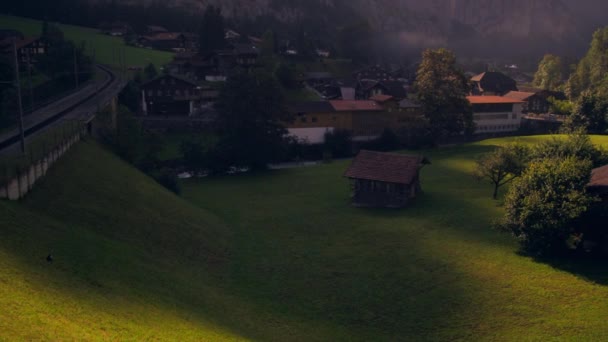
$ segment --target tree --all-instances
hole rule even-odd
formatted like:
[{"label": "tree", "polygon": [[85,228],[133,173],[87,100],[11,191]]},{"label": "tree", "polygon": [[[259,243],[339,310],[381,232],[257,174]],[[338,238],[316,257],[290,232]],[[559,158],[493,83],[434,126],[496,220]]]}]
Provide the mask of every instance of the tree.
[{"label": "tree", "polygon": [[297,87],[297,83],[296,78],[297,78],[296,71],[295,67],[293,65],[282,62],[277,68],[275,72],[275,76],[277,79],[285,89],[293,89]]},{"label": "tree", "polygon": [[555,55],[547,54],[543,58],[539,64],[538,69],[534,77],[534,81],[533,82],[534,86],[549,90],[557,90],[560,86],[562,82],[562,73],[563,67],[561,58]]},{"label": "tree", "polygon": [[602,166],[608,163],[608,157],[605,151],[596,147],[591,141],[588,135],[583,131],[579,130],[570,133],[566,138],[556,137],[546,140],[534,146],[531,150],[531,159],[537,160],[541,160],[554,158],[559,159],[564,159],[568,157],[575,157],[582,160],[587,160],[591,161],[593,167],[597,167]]},{"label": "tree", "polygon": [[183,160],[184,164],[188,171],[198,174],[203,173],[208,166],[208,162],[205,148],[203,146],[200,142],[187,141],[183,141],[180,146],[180,149],[183,156]]},{"label": "tree", "polygon": [[576,127],[577,123],[579,127],[594,133],[605,133],[608,127],[607,117],[608,113],[608,102],[591,91],[587,90],[582,93],[575,105],[566,126]]},{"label": "tree", "polygon": [[464,133],[467,137],[475,131],[471,106],[466,97],[469,91],[468,81],[462,71],[457,67],[455,54],[446,49],[429,49],[423,52],[423,59],[418,69],[416,83],[419,98],[424,114],[429,121],[433,137],[438,141],[451,135],[456,135]]},{"label": "tree", "polygon": [[571,101],[567,100],[559,100],[552,96],[547,99],[547,100],[550,104],[550,113],[561,115],[568,115],[572,114],[574,108],[574,104]]},{"label": "tree", "polygon": [[145,80],[147,81],[151,80],[157,77],[158,75],[158,73],[154,64],[150,63],[144,68],[144,72]]},{"label": "tree", "polygon": [[270,74],[241,72],[228,80],[220,93],[216,106],[218,113],[219,140],[215,148],[218,157],[222,155],[222,160],[227,166],[242,167],[248,167],[252,169],[265,169],[268,163],[279,158],[285,146],[285,138],[287,131],[283,124],[291,119],[284,107],[284,98],[282,90],[278,82]]},{"label": "tree", "polygon": [[528,155],[528,150],[524,145],[513,144],[498,148],[492,152],[484,155],[477,160],[477,166],[474,172],[475,177],[479,180],[488,179],[494,186],[493,199],[497,200],[499,188],[511,182],[521,175],[526,166]]},{"label": "tree", "polygon": [[333,131],[325,133],[324,140],[324,144],[323,148],[325,153],[329,153],[333,157],[341,158],[342,157],[348,157],[352,156],[352,135],[351,131],[347,130],[333,130]]},{"label": "tree", "polygon": [[566,86],[566,90],[571,99],[576,99],[586,90],[591,89],[595,89],[606,86],[606,80],[608,69],[608,27],[602,29],[598,29],[593,36],[590,48],[585,56],[581,60],[576,67],[575,71],[571,75]]},{"label": "tree", "polygon": [[262,57],[271,57],[275,54],[276,50],[276,41],[274,32],[270,30],[269,30],[264,33],[264,34],[261,39],[262,39],[262,44],[261,42],[260,50]]},{"label": "tree", "polygon": [[590,178],[592,163],[588,160],[583,160],[570,156],[564,159],[552,158],[539,160],[532,162],[528,169],[517,179],[513,182],[505,199],[506,214],[499,226],[502,230],[512,233],[520,242],[525,251],[540,255],[559,251],[566,248],[566,241],[576,232],[575,221],[585,213],[594,201],[594,198],[588,195],[585,190]]},{"label": "tree", "polygon": [[199,52],[206,54],[225,47],[225,30],[224,19],[221,12],[221,8],[210,5],[209,4],[204,11],[202,23],[199,32]]}]

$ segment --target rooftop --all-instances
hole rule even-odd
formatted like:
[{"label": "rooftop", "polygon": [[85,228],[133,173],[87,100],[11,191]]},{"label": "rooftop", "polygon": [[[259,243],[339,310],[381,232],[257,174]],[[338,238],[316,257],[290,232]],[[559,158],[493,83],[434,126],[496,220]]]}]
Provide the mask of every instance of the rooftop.
[{"label": "rooftop", "polygon": [[391,100],[395,98],[394,97],[390,95],[379,94],[371,97],[370,96],[370,100],[375,101],[379,103],[383,103]]},{"label": "rooftop", "polygon": [[354,158],[351,165],[344,175],[345,177],[353,179],[361,179],[400,184],[410,184],[416,179],[419,169],[426,164],[431,164],[428,160],[422,156],[418,155],[409,155],[393,153],[386,153],[363,150]]},{"label": "rooftop", "polygon": [[591,188],[603,188],[608,187],[608,165],[605,166],[601,167],[592,170],[591,180],[587,186]]},{"label": "rooftop", "polygon": [[510,92],[504,95],[504,97],[506,97],[522,101],[524,101],[537,94],[533,92],[515,91],[510,91]]},{"label": "rooftop", "polygon": [[472,104],[515,104],[524,103],[524,101],[519,100],[507,97],[495,96],[467,96],[467,100]]},{"label": "rooftop", "polygon": [[334,110],[339,112],[342,111],[381,111],[384,109],[374,101],[368,100],[334,100],[329,102],[334,109]]}]

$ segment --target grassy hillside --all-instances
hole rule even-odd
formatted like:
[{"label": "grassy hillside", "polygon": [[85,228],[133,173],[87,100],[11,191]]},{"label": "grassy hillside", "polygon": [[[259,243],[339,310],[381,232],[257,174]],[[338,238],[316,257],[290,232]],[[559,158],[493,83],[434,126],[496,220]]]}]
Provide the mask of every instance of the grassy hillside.
[{"label": "grassy hillside", "polygon": [[[513,238],[490,229],[492,221],[502,214],[500,203],[491,200],[491,184],[479,183],[470,175],[476,156],[513,139],[495,139],[465,146],[427,152],[433,164],[424,169],[422,175],[424,194],[412,207],[402,211],[357,209],[348,206],[349,187],[342,175],[349,162],[337,162],[321,167],[290,170],[264,175],[208,180],[188,181],[185,185],[185,197],[224,218],[235,231],[232,279],[234,293],[256,302],[267,310],[300,320],[310,320],[328,329],[321,331],[293,331],[299,340],[340,340],[345,328],[348,333],[347,340],[601,340],[608,336],[605,318],[608,314],[608,270],[605,265],[554,261],[550,265],[519,255]],[[597,137],[594,142],[608,146],[608,137]],[[528,137],[520,141],[532,143],[547,137]]]},{"label": "grassy hillside", "polygon": [[[512,140],[498,139],[427,152],[433,164],[422,171],[424,193],[412,207],[400,211],[355,209],[348,204],[349,185],[341,176],[349,162],[342,161],[318,167],[278,171],[267,174],[184,181],[184,199],[179,199],[93,143],[80,143],[22,203],[0,203],[0,339],[183,340],[297,340],[302,341],[369,340],[603,340],[608,334],[605,318],[608,314],[608,274],[605,266],[588,262],[539,262],[518,254],[514,239],[490,229],[491,222],[503,212],[499,202],[491,201],[491,185],[476,182],[470,174],[476,155]],[[50,250],[56,258],[50,265],[44,259]],[[608,137],[597,137],[595,141],[608,147]],[[520,139],[531,143],[546,137],[533,137]]]},{"label": "grassy hillside", "polygon": [[[67,25],[59,25],[66,38],[77,43],[84,42],[90,55],[95,51],[96,61],[108,65],[119,65],[117,54],[118,49],[125,47],[126,63],[129,66],[144,66],[150,63],[154,64],[158,67],[170,62],[173,53],[126,46],[121,38],[107,36],[99,33],[98,29]],[[39,35],[42,27],[42,23],[36,20],[19,17],[0,15],[0,28],[5,29],[15,29],[20,31],[26,35]]]},{"label": "grassy hillside", "polygon": [[[174,339],[183,337],[193,339],[234,339],[239,335],[223,327],[216,317],[208,317],[206,312],[216,312],[219,299],[227,295],[209,286],[214,280],[223,276],[222,266],[227,257],[229,230],[213,216],[186,203],[92,143],[84,143],[77,146],[22,203],[0,202],[0,308],[0,339],[15,340],[38,339],[60,340],[73,339]],[[49,265],[44,259],[51,251],[55,262]],[[231,302],[228,297],[220,301],[221,305]]]}]

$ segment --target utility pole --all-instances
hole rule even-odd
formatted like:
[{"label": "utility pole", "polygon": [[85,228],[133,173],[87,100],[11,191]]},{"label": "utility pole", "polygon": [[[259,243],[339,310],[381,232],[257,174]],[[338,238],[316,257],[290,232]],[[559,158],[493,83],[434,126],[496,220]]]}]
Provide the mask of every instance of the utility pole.
[{"label": "utility pole", "polygon": [[28,79],[28,83],[30,102],[30,111],[33,112],[34,108],[34,104],[33,89],[32,85],[31,64],[31,59],[30,50],[28,49],[26,50],[27,56],[27,61]]},{"label": "utility pole", "polygon": [[14,56],[15,72],[15,85],[16,87],[18,100],[19,118],[20,142],[21,152],[25,155],[26,151],[25,142],[24,129],[23,114],[23,110],[21,92],[21,88],[20,77],[18,56],[16,40],[14,40],[13,43]]},{"label": "utility pole", "polygon": [[74,45],[73,56],[74,54],[74,73],[76,89],[79,87],[78,70],[77,58],[76,49],[76,45]]}]

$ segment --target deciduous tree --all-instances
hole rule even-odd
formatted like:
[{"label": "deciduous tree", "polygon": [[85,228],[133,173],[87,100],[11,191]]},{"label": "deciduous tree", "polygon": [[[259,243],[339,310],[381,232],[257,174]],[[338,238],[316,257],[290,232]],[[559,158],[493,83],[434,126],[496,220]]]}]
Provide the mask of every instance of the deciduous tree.
[{"label": "deciduous tree", "polygon": [[563,67],[561,58],[555,55],[547,54],[543,58],[539,64],[538,69],[534,77],[533,84],[537,87],[544,89],[551,90],[557,90],[561,86],[562,82],[562,73]]},{"label": "deciduous tree", "polygon": [[284,98],[281,87],[273,76],[265,73],[254,73],[242,72],[228,80],[220,94],[216,107],[218,111],[218,126],[220,135],[216,148],[222,151],[223,159],[229,166],[242,167],[248,167],[252,169],[265,169],[268,163],[279,158],[285,146],[285,136],[287,132],[284,123],[290,119],[284,107]]},{"label": "deciduous tree", "polygon": [[221,12],[221,8],[212,5],[208,5],[204,12],[201,26],[199,32],[199,51],[204,54],[213,52],[214,51],[225,47],[225,27],[224,18]]},{"label": "deciduous tree", "polygon": [[462,134],[469,135],[474,132],[474,125],[471,106],[466,97],[469,91],[469,85],[465,76],[456,64],[456,57],[452,52],[446,49],[429,49],[423,52],[423,60],[418,69],[416,83],[419,98],[424,114],[429,121],[432,134],[437,141],[449,136]]},{"label": "deciduous tree", "polygon": [[479,180],[489,180],[494,186],[493,198],[497,200],[499,188],[511,182],[521,175],[527,164],[529,152],[524,145],[513,144],[498,148],[492,152],[485,154],[477,160],[477,166],[474,172],[475,177]]},{"label": "deciduous tree", "polygon": [[585,190],[590,178],[592,163],[588,160],[583,160],[570,156],[564,159],[551,158],[534,161],[522,175],[512,183],[505,199],[506,214],[499,227],[517,237],[525,251],[535,254],[546,254],[566,249],[566,242],[576,230],[575,221],[588,210],[594,200]]}]

